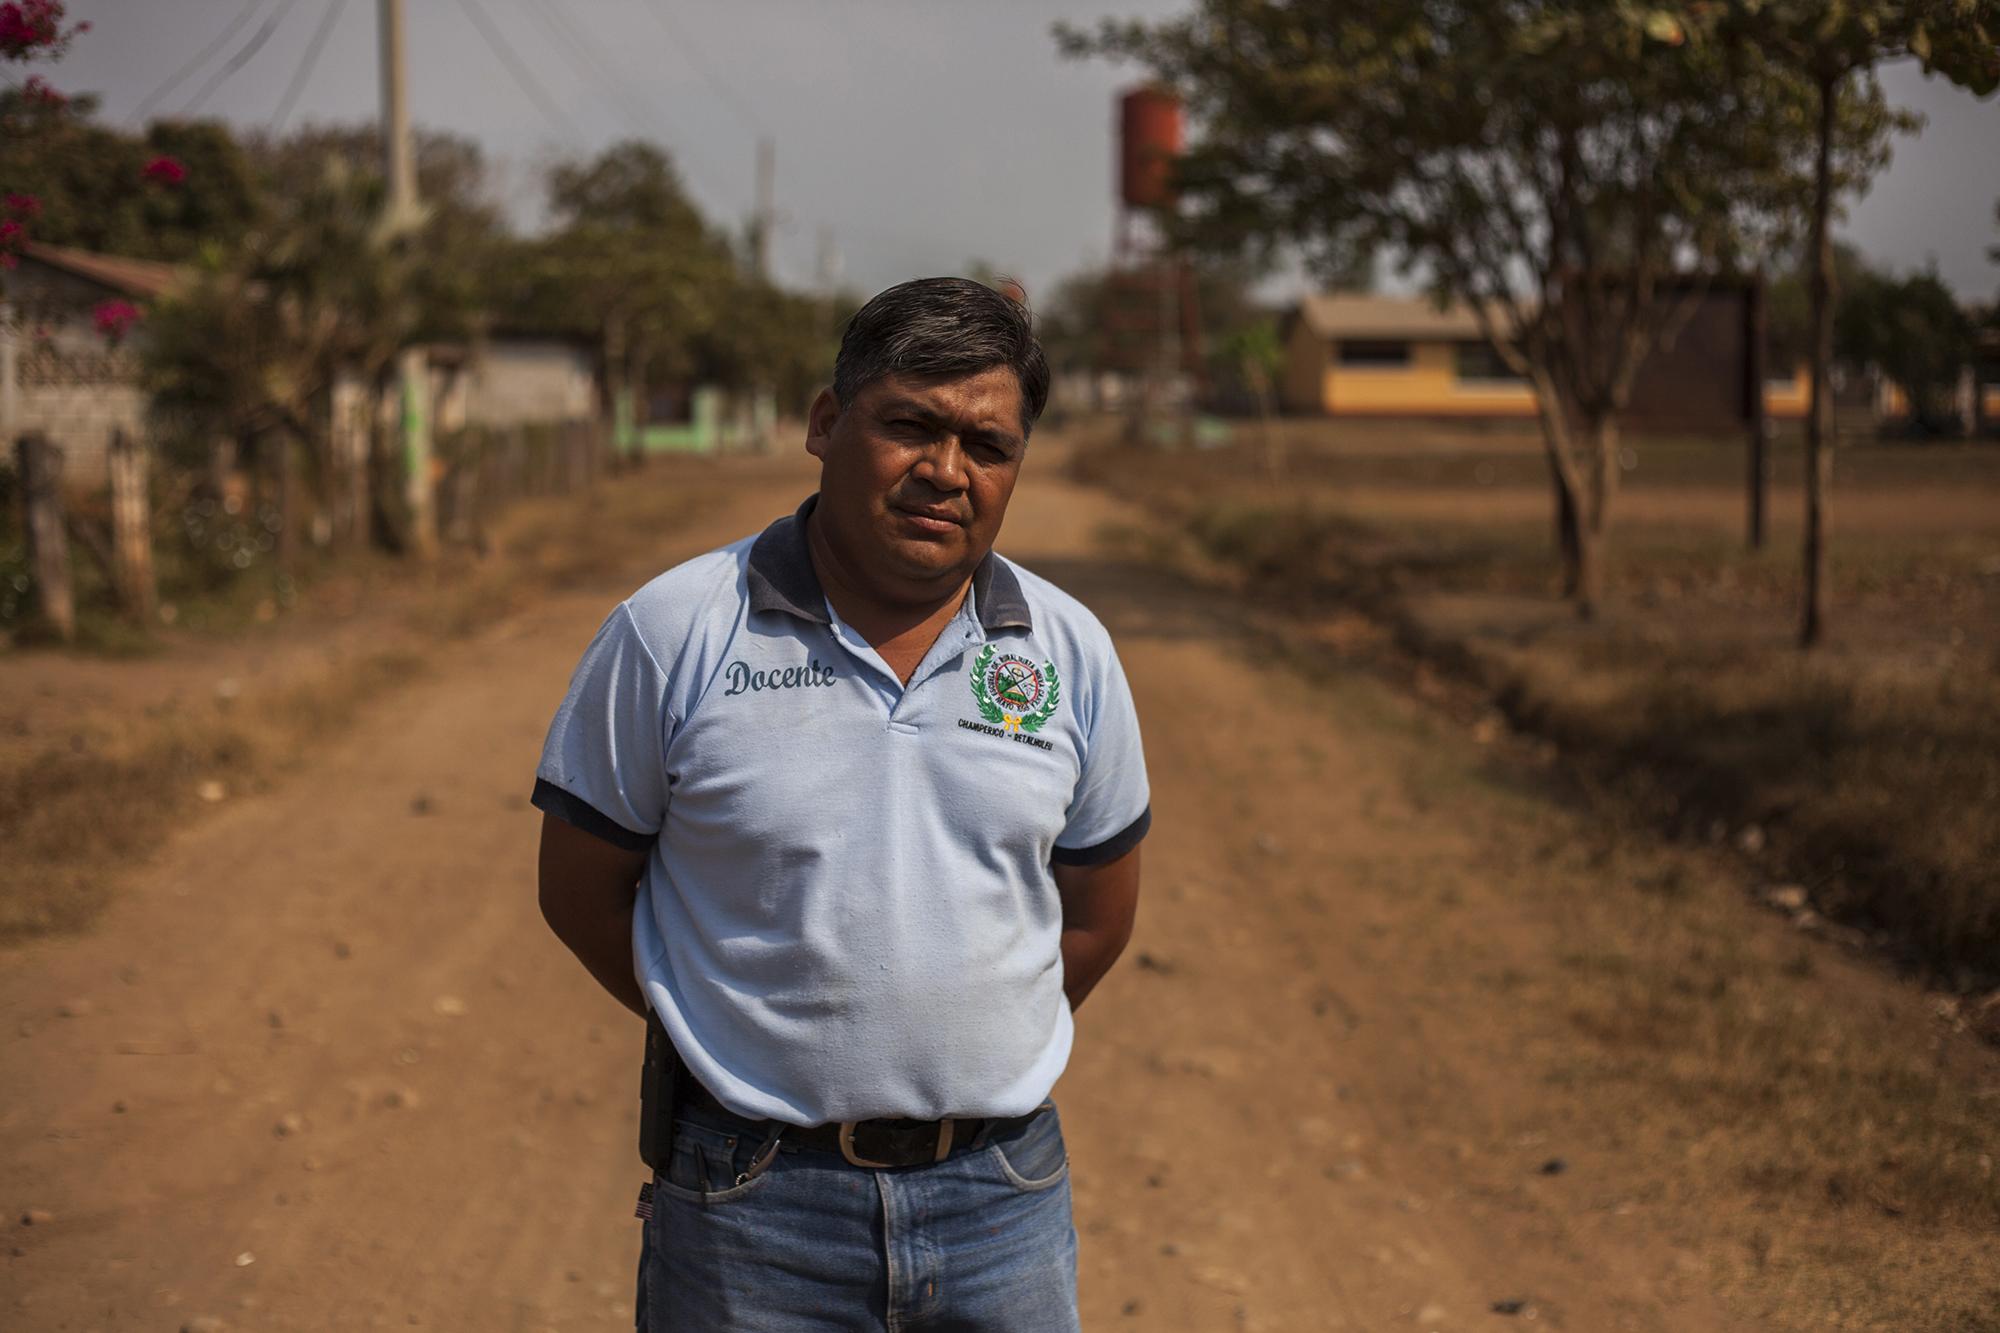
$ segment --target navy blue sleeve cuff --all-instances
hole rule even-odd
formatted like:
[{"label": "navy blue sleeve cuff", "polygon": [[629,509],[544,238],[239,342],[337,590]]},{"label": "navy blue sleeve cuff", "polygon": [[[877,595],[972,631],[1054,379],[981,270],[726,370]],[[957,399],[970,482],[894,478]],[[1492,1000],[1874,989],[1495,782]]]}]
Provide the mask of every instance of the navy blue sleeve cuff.
[{"label": "navy blue sleeve cuff", "polygon": [[1057,865],[1086,867],[1106,864],[1125,855],[1138,845],[1149,830],[1151,820],[1150,805],[1129,826],[1109,839],[1091,847],[1078,849],[1069,849],[1058,846],[1052,849],[1051,861]]},{"label": "navy blue sleeve cuff", "polygon": [[646,850],[658,839],[656,834],[636,832],[625,828],[580,798],[560,787],[538,778],[531,797],[531,803],[546,813],[604,841],[626,850]]}]

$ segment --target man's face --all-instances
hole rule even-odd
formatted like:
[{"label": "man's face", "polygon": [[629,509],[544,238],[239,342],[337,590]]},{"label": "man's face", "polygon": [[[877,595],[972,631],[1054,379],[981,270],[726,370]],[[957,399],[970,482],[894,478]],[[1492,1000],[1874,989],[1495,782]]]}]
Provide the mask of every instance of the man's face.
[{"label": "man's face", "polygon": [[846,573],[884,600],[915,602],[949,593],[977,567],[996,539],[1025,451],[1020,383],[1013,371],[1003,366],[956,378],[885,377],[865,385],[844,407],[826,390],[815,402],[809,417],[807,451],[822,462],[821,494],[814,518]]}]

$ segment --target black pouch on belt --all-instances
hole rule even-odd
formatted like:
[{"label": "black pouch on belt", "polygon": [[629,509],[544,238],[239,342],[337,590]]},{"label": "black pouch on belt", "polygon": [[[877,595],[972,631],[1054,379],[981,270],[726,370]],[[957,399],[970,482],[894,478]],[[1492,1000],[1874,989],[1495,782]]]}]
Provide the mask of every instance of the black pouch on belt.
[{"label": "black pouch on belt", "polygon": [[665,1173],[671,1156],[673,1139],[673,1114],[681,1067],[679,1056],[657,1015],[648,1011],[640,1096],[640,1133],[639,1150],[642,1160],[656,1172]]}]

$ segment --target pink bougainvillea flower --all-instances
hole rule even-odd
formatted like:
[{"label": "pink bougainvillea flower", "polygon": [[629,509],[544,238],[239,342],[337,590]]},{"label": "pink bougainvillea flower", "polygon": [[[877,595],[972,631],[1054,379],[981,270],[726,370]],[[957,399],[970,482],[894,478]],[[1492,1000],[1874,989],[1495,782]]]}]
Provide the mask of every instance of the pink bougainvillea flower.
[{"label": "pink bougainvillea flower", "polygon": [[30,76],[21,87],[21,97],[25,105],[56,109],[66,105],[68,99],[40,76]]},{"label": "pink bougainvillea flower", "polygon": [[41,211],[41,202],[37,196],[15,193],[8,193],[4,201],[6,211],[15,218],[30,219],[37,217]]},{"label": "pink bougainvillea flower", "polygon": [[87,22],[64,30],[65,5],[62,0],[8,0],[0,5],[0,56],[18,59],[38,54],[47,55],[59,54],[74,35],[89,30]]},{"label": "pink bougainvillea flower", "polygon": [[114,343],[122,339],[142,317],[142,312],[135,306],[128,302],[120,300],[107,300],[95,306],[92,313],[94,326],[98,332]]},{"label": "pink bougainvillea flower", "polygon": [[155,158],[144,168],[142,175],[147,181],[167,185],[180,185],[186,178],[187,172],[183,164],[173,157],[164,155]]},{"label": "pink bougainvillea flower", "polygon": [[19,221],[10,218],[0,221],[0,248],[12,248],[18,246],[25,238],[25,229]]}]

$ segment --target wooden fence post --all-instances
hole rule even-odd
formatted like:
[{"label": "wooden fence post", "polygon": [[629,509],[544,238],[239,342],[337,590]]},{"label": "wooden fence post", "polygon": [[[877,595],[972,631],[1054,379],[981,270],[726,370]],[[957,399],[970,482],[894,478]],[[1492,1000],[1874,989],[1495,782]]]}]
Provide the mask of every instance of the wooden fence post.
[{"label": "wooden fence post", "polygon": [[332,486],[334,529],[339,544],[351,549],[365,545],[370,517],[368,466],[370,431],[365,409],[366,395],[357,392],[352,394],[336,391],[332,396],[332,454],[335,474]]},{"label": "wooden fence post", "polygon": [[504,428],[502,440],[505,479],[505,494],[509,501],[518,500],[525,495],[527,487],[524,446],[520,429],[517,425]]},{"label": "wooden fence post", "polygon": [[24,526],[31,579],[40,616],[64,642],[75,638],[75,612],[61,483],[61,452],[41,433],[30,433],[19,439],[17,456],[24,506]]},{"label": "wooden fence post", "polygon": [[269,470],[270,501],[279,523],[274,534],[274,551],[276,566],[281,573],[292,574],[296,567],[301,510],[292,442],[285,430],[274,428],[266,433],[262,442],[265,465]]},{"label": "wooden fence post", "polygon": [[144,443],[122,428],[113,431],[109,454],[113,558],[119,599],[126,612],[142,624],[151,624],[157,606],[157,588],[153,562],[149,473],[149,452]]}]

